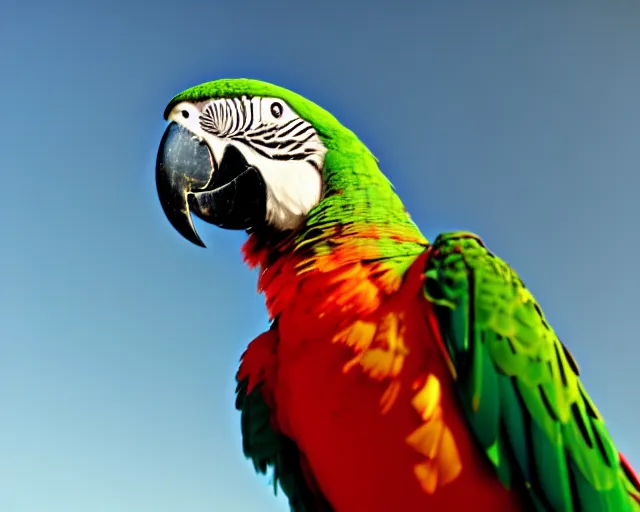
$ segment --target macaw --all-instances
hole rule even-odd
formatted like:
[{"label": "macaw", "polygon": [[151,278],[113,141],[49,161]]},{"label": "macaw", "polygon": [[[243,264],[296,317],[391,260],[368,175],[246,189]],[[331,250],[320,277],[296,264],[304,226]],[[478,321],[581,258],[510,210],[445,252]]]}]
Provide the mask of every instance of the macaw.
[{"label": "macaw", "polygon": [[618,451],[601,416],[581,383],[578,366],[515,271],[487,248],[478,236],[465,232],[439,234],[431,244],[419,231],[369,149],[330,113],[294,92],[255,79],[220,79],[190,88],[171,99],[163,115],[169,123],[160,143],[156,165],[156,188],[164,212],[175,229],[189,241],[204,247],[190,214],[220,227],[249,233],[242,252],[249,267],[259,269],[258,291],[264,294],[272,326],[248,344],[237,374],[237,408],[240,412],[244,453],[259,473],[273,472],[273,478],[287,496],[292,512],[330,511],[343,512],[511,511],[640,512],[640,483],[626,459]]}]

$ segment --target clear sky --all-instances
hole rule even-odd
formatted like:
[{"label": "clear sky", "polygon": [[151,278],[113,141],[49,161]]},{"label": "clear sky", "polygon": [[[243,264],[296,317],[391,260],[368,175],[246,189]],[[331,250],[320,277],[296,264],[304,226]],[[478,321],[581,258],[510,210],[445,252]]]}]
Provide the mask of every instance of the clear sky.
[{"label": "clear sky", "polygon": [[580,363],[587,388],[606,419],[618,445],[640,469],[639,335],[638,326],[640,179],[640,3],[609,0],[598,7],[582,2],[539,2],[535,8],[509,2],[355,1],[182,2],[129,0],[86,5],[41,0],[7,1],[0,8],[0,191],[0,509],[4,512],[136,512],[285,511],[285,501],[274,499],[266,478],[258,478],[240,453],[239,418],[233,407],[236,363],[248,341],[268,326],[261,298],[255,292],[255,275],[244,268],[238,251],[244,236],[197,223],[207,251],[183,241],[164,218],[155,191],[153,161],[165,125],[161,113],[176,92],[202,81],[231,76],[259,78],[292,88],[331,111],[370,147],[428,238],[454,228],[474,231],[515,268],[540,301],[547,316]]}]

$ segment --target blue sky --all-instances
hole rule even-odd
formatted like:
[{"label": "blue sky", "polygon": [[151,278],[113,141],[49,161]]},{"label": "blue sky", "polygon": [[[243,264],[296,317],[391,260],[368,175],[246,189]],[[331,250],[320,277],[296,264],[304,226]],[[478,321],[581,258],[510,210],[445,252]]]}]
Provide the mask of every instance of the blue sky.
[{"label": "blue sky", "polygon": [[164,125],[161,112],[172,95],[191,85],[219,77],[248,76],[286,85],[330,110],[371,148],[426,235],[432,239],[441,231],[464,229],[480,233],[492,250],[511,263],[541,302],[546,315],[579,361],[588,390],[605,417],[620,448],[640,467],[637,310],[640,279],[638,226],[640,178],[640,5],[636,2],[515,4],[507,2],[379,2],[177,2],[133,0],[95,6],[35,0],[4,3],[0,10],[1,179],[0,326],[0,510],[8,512],[202,512],[216,510],[286,511],[284,501],[272,498],[267,479],[256,477],[240,452],[239,419],[233,408],[236,363],[248,341],[268,326],[261,298],[255,294],[255,275],[244,268],[238,252],[244,235],[197,224],[208,249],[202,250],[181,239],[164,218],[155,194],[154,159]]}]

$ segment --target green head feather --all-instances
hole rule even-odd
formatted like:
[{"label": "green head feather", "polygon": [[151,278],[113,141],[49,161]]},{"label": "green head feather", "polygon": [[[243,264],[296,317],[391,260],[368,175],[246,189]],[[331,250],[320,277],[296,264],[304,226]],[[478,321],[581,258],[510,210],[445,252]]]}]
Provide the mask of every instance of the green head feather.
[{"label": "green head feather", "polygon": [[381,172],[376,158],[351,130],[345,127],[331,114],[313,102],[296,93],[279,86],[253,79],[238,78],[234,79],[221,79],[194,86],[176,95],[170,102],[165,111],[165,119],[176,104],[182,101],[196,102],[222,98],[231,98],[244,96],[277,98],[285,102],[301,117],[313,126],[327,149],[322,173],[323,181],[323,194],[321,202],[310,212],[304,229],[295,235],[295,250],[310,249],[315,253],[326,253],[337,244],[347,243],[356,244],[362,247],[362,257],[391,258],[403,255],[414,255],[424,249],[426,241],[410,218],[388,179]]},{"label": "green head feather", "polygon": [[241,96],[278,98],[286,102],[298,115],[312,124],[328,150],[339,149],[343,152],[350,149],[357,153],[368,152],[367,148],[360,142],[355,134],[346,128],[331,114],[319,106],[300,95],[282,87],[258,80],[240,78],[236,79],[221,79],[204,83],[190,88],[180,93],[173,98],[165,110],[165,120],[171,110],[178,102],[185,101],[195,102],[221,98],[232,98]]}]

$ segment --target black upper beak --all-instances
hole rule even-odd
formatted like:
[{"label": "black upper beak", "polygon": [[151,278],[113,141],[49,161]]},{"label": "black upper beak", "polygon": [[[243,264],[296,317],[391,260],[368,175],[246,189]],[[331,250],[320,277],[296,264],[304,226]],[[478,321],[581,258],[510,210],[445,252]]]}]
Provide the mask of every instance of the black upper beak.
[{"label": "black upper beak", "polygon": [[158,152],[156,167],[156,182],[159,198],[165,214],[175,229],[187,239],[197,245],[205,247],[196,231],[189,213],[188,196],[192,191],[203,189],[210,181],[214,171],[213,157],[204,141],[198,141],[186,128],[172,121],[163,135]]},{"label": "black upper beak", "polygon": [[189,130],[175,122],[171,122],[163,135],[158,152],[156,167],[156,185],[162,207],[168,219],[176,230],[188,240],[199,246],[205,246],[196,231],[190,215],[191,211],[203,220],[228,229],[248,229],[266,221],[266,187],[260,172],[255,168],[249,165],[239,149],[232,145],[228,145],[220,163],[215,161],[205,141],[193,135]]}]

